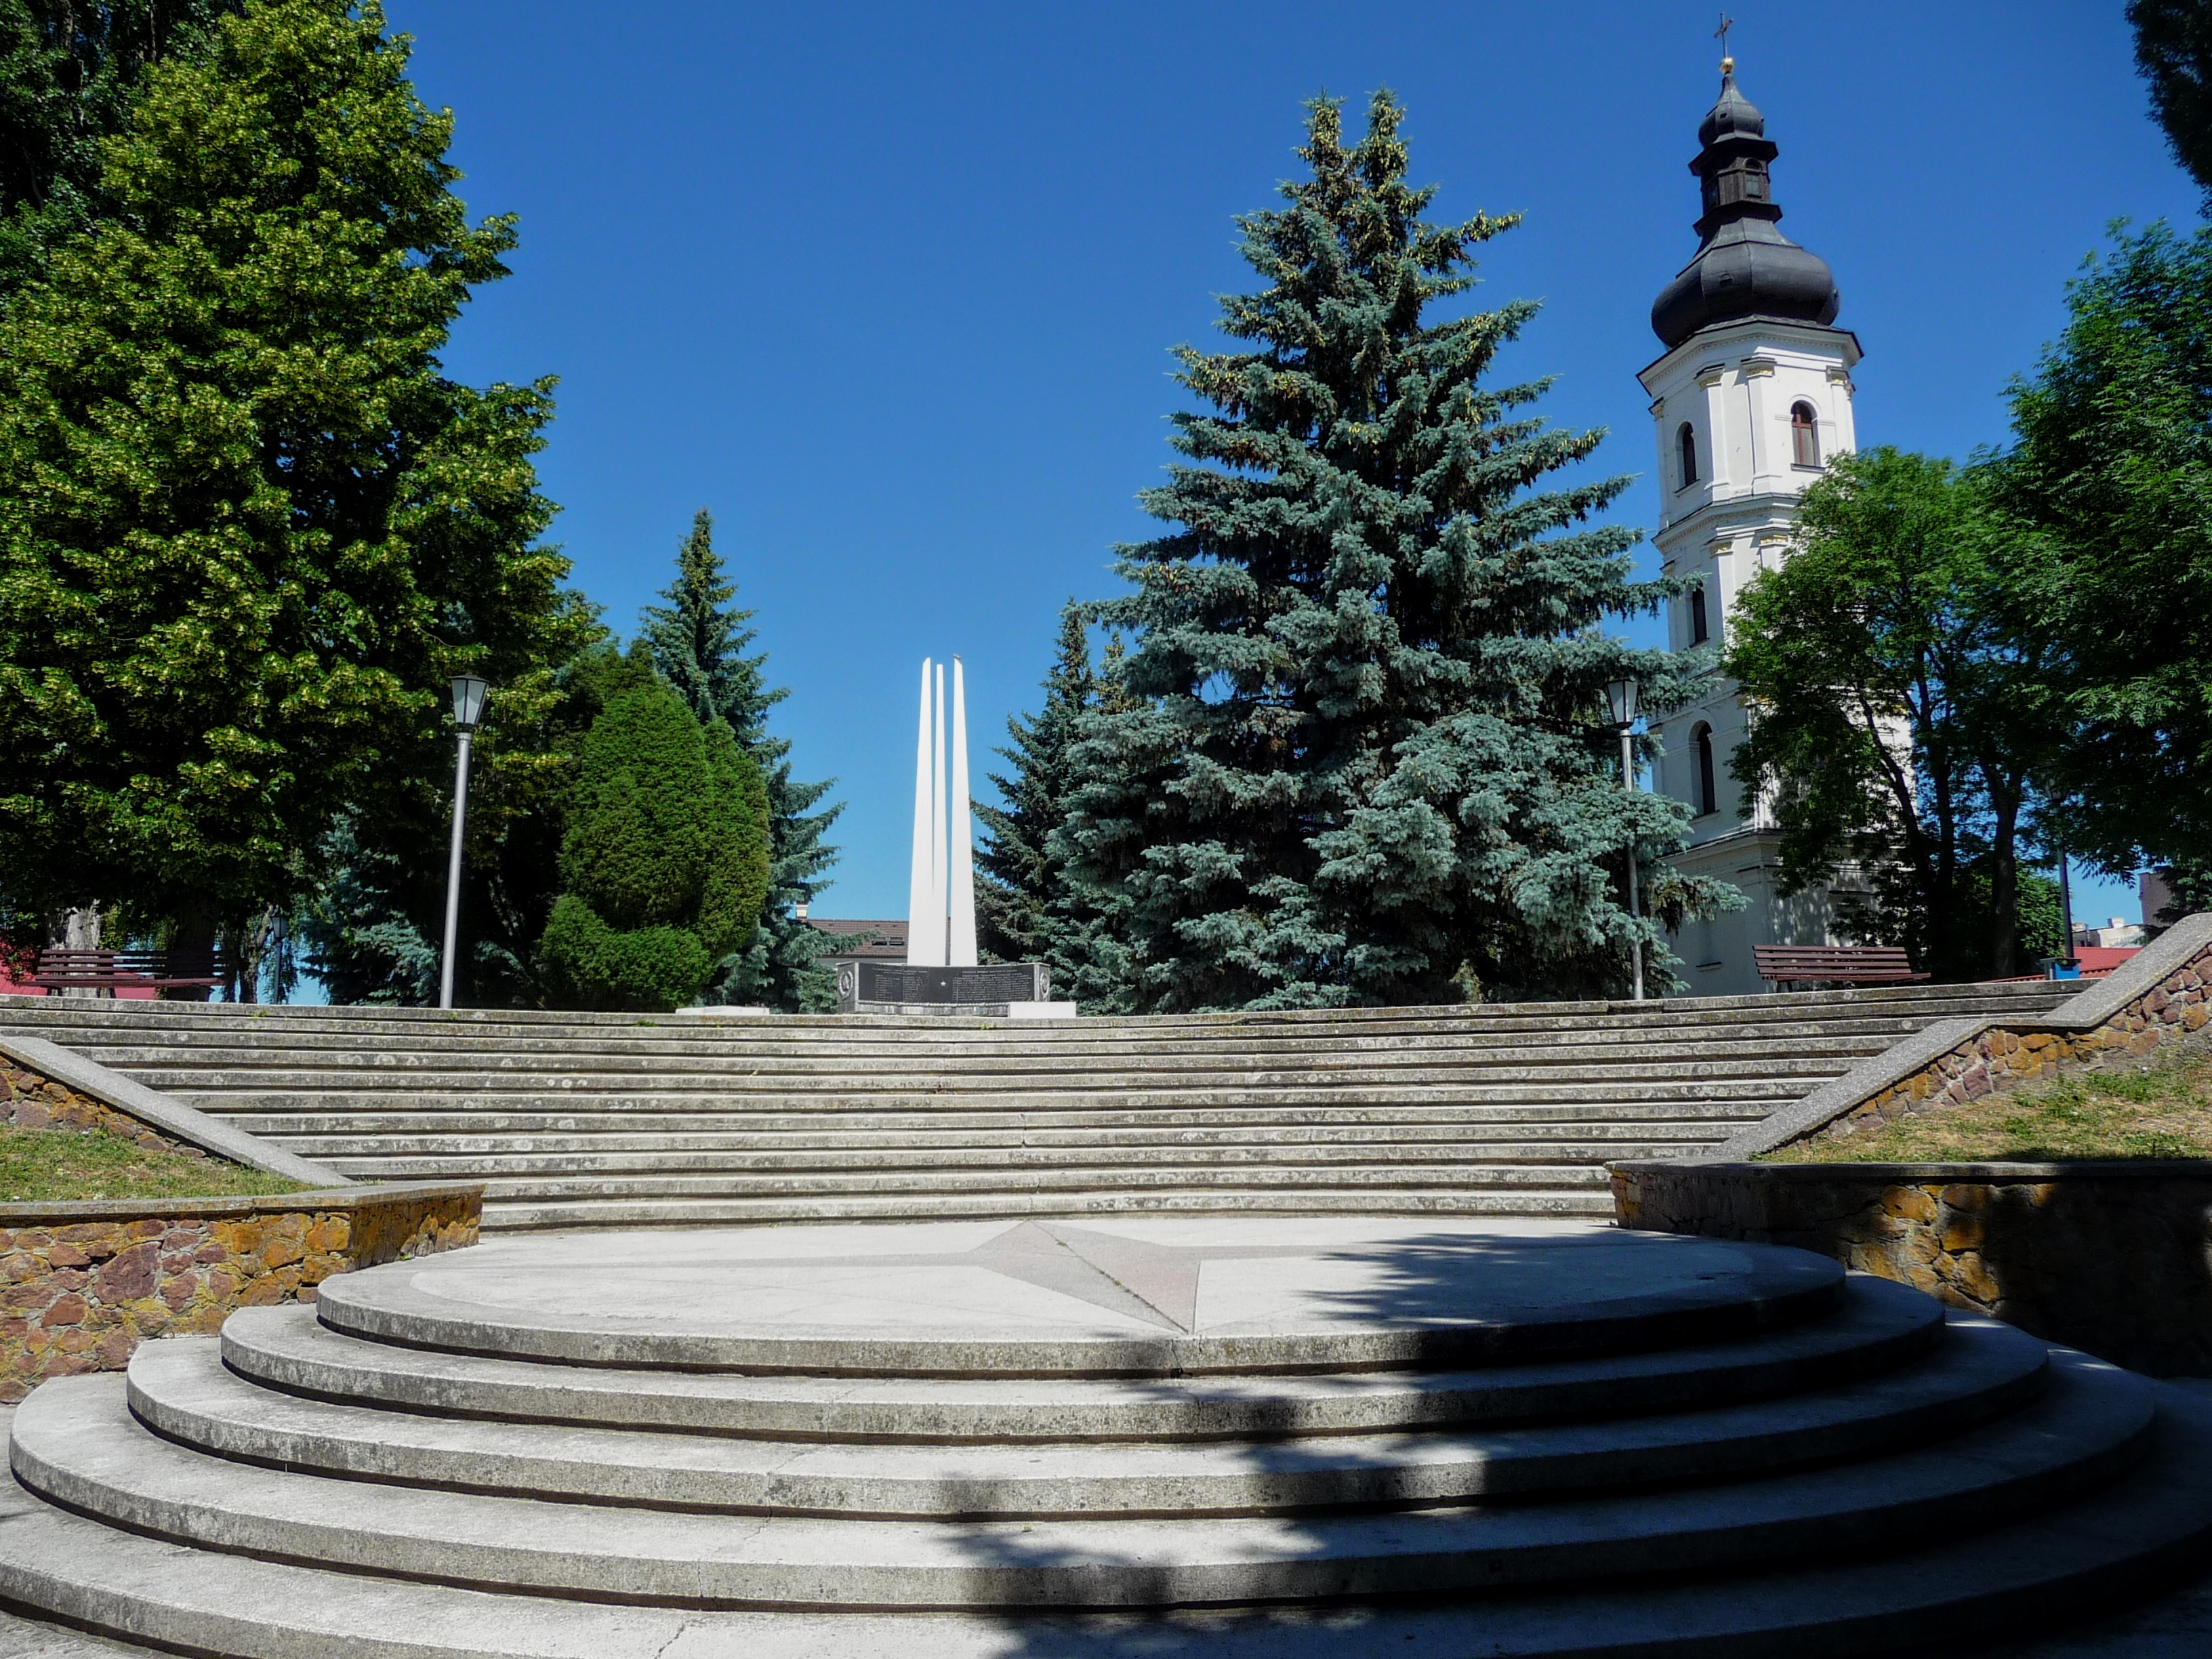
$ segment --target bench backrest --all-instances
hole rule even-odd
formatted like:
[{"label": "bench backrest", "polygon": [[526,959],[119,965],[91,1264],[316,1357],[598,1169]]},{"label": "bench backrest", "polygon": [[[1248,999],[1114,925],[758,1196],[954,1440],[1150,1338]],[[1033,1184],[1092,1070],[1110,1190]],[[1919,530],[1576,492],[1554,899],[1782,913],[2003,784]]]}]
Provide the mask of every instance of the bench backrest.
[{"label": "bench backrest", "polygon": [[207,980],[212,981],[226,978],[231,964],[228,954],[222,951],[49,947],[40,951],[34,978],[46,982],[68,981],[97,985],[114,981]]},{"label": "bench backrest", "polygon": [[1754,945],[1754,959],[1761,977],[1771,980],[1814,980],[1838,974],[1870,976],[1886,975],[1905,977],[1912,974],[1909,957],[1905,947],[1887,945],[1838,946],[1831,945]]}]

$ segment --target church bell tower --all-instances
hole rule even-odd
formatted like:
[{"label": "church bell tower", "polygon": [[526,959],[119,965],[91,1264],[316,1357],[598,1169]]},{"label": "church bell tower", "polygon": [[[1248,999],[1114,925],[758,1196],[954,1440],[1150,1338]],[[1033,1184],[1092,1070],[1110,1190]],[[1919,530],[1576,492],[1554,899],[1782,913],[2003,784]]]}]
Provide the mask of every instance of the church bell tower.
[{"label": "church bell tower", "polygon": [[[1778,149],[1765,135],[1765,118],[1736,86],[1733,58],[1723,58],[1720,96],[1699,127],[1700,154],[1689,164],[1702,189],[1698,251],[1653,303],[1650,322],[1666,350],[1638,378],[1652,401],[1662,506],[1656,539],[1666,572],[1693,585],[1670,609],[1670,643],[1677,649],[1720,642],[1738,594],[1754,574],[1789,556],[1796,499],[1835,455],[1855,447],[1851,372],[1862,355],[1855,336],[1832,325],[1841,301],[1828,264],[1780,233],[1770,168]],[[1739,994],[1763,990],[1751,952],[1756,943],[1828,943],[1832,900],[1826,890],[1779,896],[1779,836],[1763,802],[1747,814],[1728,761],[1746,732],[1745,712],[1731,683],[1722,681],[1703,701],[1670,714],[1658,726],[1663,750],[1656,787],[1692,805],[1692,844],[1672,860],[1683,871],[1728,881],[1747,894],[1748,909],[1688,927],[1672,941],[1692,994]]]}]

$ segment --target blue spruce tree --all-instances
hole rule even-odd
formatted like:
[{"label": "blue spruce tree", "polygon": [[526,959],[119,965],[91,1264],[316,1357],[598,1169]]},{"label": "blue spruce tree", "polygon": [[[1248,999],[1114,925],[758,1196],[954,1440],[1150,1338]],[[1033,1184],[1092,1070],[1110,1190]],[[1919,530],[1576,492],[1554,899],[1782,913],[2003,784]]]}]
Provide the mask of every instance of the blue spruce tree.
[{"label": "blue spruce tree", "polygon": [[1624,849],[1632,835],[1644,891],[1668,921],[1730,903],[1732,890],[1681,879],[1657,861],[1686,842],[1686,805],[1623,788],[1602,687],[1632,674],[1656,709],[1679,702],[1704,662],[1628,647],[1600,631],[1602,620],[1656,607],[1669,589],[1631,580],[1635,530],[1590,525],[1629,480],[1541,481],[1589,458],[1603,434],[1554,430],[1529,410],[1549,383],[1486,384],[1494,358],[1534,313],[1530,301],[1437,318],[1434,311],[1472,286],[1473,249],[1516,221],[1481,216],[1455,226],[1424,221],[1433,190],[1408,185],[1400,105],[1377,92],[1364,137],[1347,148],[1336,101],[1310,105],[1304,177],[1285,185],[1285,206],[1239,220],[1261,291],[1224,298],[1221,327],[1247,348],[1213,355],[1182,348],[1180,380],[1208,409],[1176,415],[1173,444],[1188,460],[1141,501],[1170,531],[1121,552],[1132,593],[1093,607],[1098,620],[1132,635],[1073,752],[1080,782],[1059,838],[1073,878],[1112,917],[1120,1002],[1145,1011],[1387,1004],[1624,991],[1633,938],[1659,957],[1656,929],[1625,914]]},{"label": "blue spruce tree", "polygon": [[770,866],[759,931],[720,965],[706,1001],[763,1005],[788,1012],[823,1011],[836,1007],[835,975],[817,960],[841,942],[799,919],[799,911],[823,886],[838,850],[823,839],[842,809],[842,802],[813,811],[836,781],[802,782],[793,780],[789,741],[769,734],[767,715],[789,692],[766,684],[763,653],[746,654],[757,633],[747,625],[755,612],[732,608],[737,590],[712,544],[712,516],[702,507],[678,555],[677,579],[661,595],[666,605],[644,610],[641,638],[656,666],[702,721],[720,718],[765,778],[769,810]]}]

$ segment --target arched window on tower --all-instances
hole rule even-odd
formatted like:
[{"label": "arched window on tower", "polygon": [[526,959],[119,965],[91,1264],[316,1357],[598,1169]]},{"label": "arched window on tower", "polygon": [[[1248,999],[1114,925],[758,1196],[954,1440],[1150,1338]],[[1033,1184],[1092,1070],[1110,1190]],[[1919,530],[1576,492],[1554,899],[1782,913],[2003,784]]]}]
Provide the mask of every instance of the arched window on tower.
[{"label": "arched window on tower", "polygon": [[1692,731],[1692,742],[1697,769],[1695,807],[1698,817],[1717,811],[1717,804],[1712,735],[1711,726],[1700,722]]},{"label": "arched window on tower", "polygon": [[1793,406],[1790,414],[1790,426],[1794,464],[1800,466],[1817,466],[1821,464],[1815,411],[1808,403],[1800,402]]},{"label": "arched window on tower", "polygon": [[1695,433],[1691,424],[1686,422],[1678,428],[1677,441],[1680,460],[1680,487],[1686,488],[1698,481]]},{"label": "arched window on tower", "polygon": [[1708,642],[1710,633],[1705,589],[1701,582],[1692,589],[1689,597],[1689,611],[1691,641],[1692,646]]}]

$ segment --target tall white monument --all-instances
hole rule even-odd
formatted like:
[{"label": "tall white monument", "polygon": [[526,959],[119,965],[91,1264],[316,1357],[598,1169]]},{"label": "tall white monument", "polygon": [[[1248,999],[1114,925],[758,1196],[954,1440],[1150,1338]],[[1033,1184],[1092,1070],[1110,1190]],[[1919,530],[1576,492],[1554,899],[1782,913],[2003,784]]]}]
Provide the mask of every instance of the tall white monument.
[{"label": "tall white monument", "polygon": [[946,702],[944,666],[923,660],[918,727],[907,963],[919,966],[973,967],[978,963],[974,899],[972,836],[963,664],[957,655],[952,662],[949,788],[947,776]]}]

